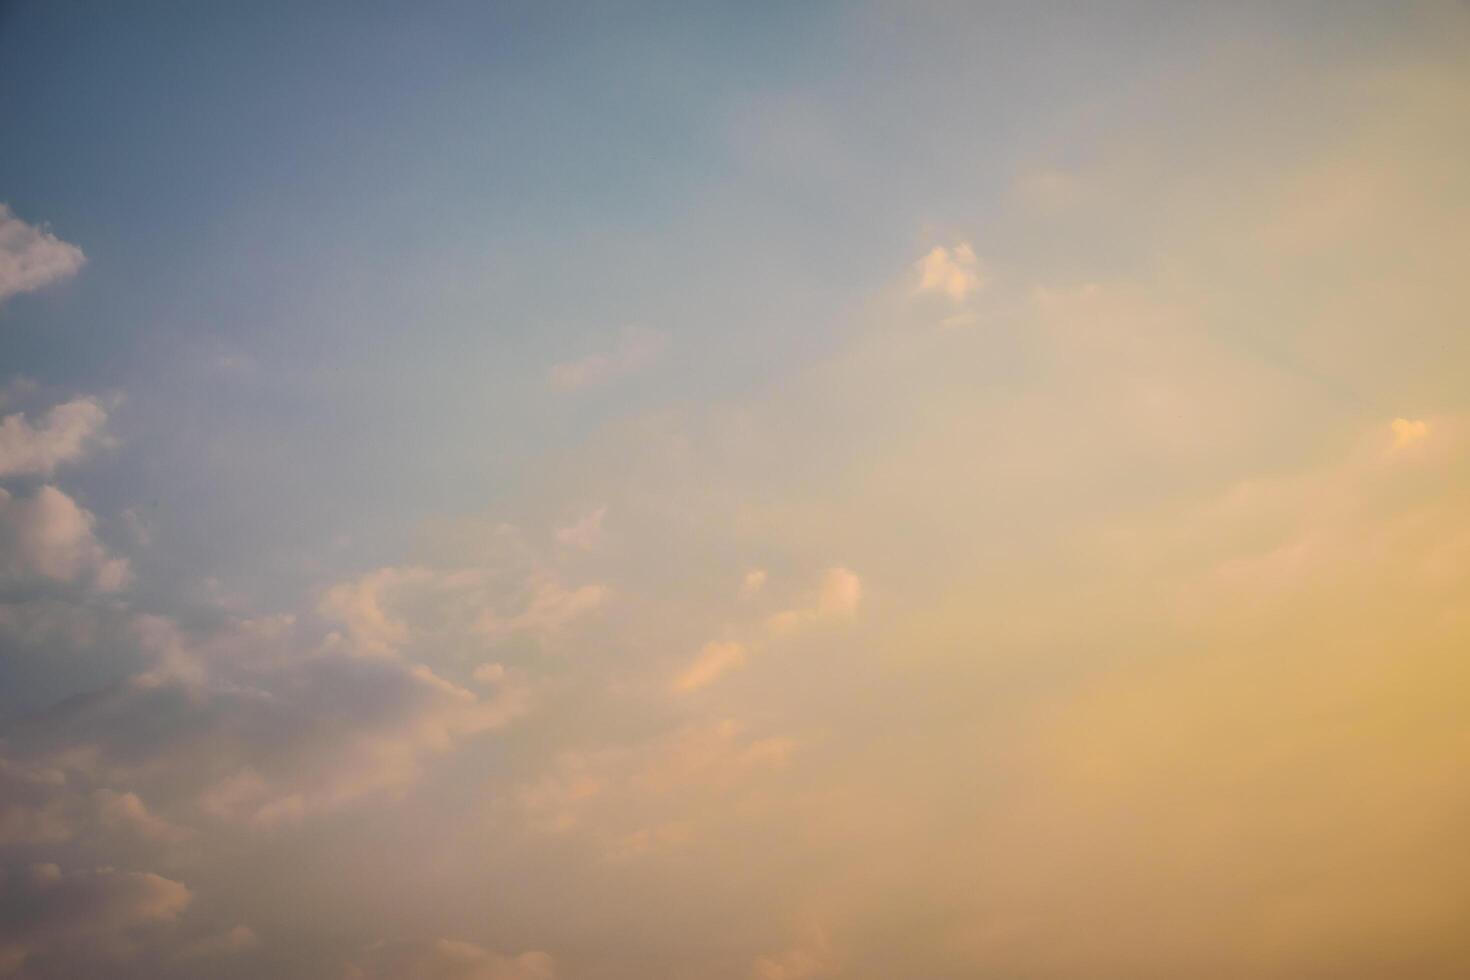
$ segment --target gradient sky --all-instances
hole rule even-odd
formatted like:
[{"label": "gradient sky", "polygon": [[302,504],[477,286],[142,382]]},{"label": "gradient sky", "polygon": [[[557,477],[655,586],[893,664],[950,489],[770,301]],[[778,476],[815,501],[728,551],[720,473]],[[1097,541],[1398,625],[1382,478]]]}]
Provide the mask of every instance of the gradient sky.
[{"label": "gradient sky", "polygon": [[1136,3],[225,3],[0,1],[0,977],[335,980],[1160,980],[1462,978],[1470,974],[1470,298],[1470,9],[1464,2]]}]

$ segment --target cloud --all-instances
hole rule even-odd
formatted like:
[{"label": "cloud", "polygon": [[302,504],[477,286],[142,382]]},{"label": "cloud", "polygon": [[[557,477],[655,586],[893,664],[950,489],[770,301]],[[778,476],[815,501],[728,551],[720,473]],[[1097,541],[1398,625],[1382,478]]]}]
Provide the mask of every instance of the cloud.
[{"label": "cloud", "polygon": [[124,587],[132,577],[127,559],[113,558],[93,534],[95,517],[57,488],[45,484],[28,497],[18,497],[0,488],[0,580],[23,582],[41,579],[65,583],[88,582],[101,591],[115,591]]},{"label": "cloud", "polygon": [[806,943],[781,952],[758,957],[752,966],[750,980],[812,980],[819,977],[832,975],[835,971],[835,958],[831,943],[824,930],[812,929],[812,934]]},{"label": "cloud", "polygon": [[37,424],[32,424],[22,413],[10,414],[0,421],[0,476],[29,475],[50,476],[59,465],[79,459],[98,442],[108,414],[94,398],[80,398],[52,407]]},{"label": "cloud", "polygon": [[1404,448],[1421,442],[1428,438],[1430,428],[1425,420],[1412,420],[1400,417],[1393,420],[1391,426],[1393,432],[1395,448]]},{"label": "cloud", "polygon": [[8,205],[0,203],[0,305],[14,295],[36,290],[75,275],[86,261],[81,249],[60,239],[43,227],[32,226],[15,216]]},{"label": "cloud", "polygon": [[843,617],[852,615],[856,612],[862,596],[862,588],[860,578],[849,569],[839,566],[831,568],[824,574],[820,591],[817,610],[819,615],[830,617]]},{"label": "cloud", "polygon": [[560,544],[585,550],[594,547],[601,538],[603,521],[607,511],[607,506],[600,506],[571,525],[559,528],[555,532],[555,539]]},{"label": "cloud", "polygon": [[786,634],[810,624],[847,618],[856,614],[862,598],[862,583],[857,574],[842,566],[833,566],[824,573],[816,596],[810,605],[781,611],[767,618],[766,623],[768,630],[777,634]]},{"label": "cloud", "polygon": [[984,281],[978,259],[969,243],[960,243],[952,250],[939,245],[914,264],[915,291],[919,293],[938,292],[958,302],[983,287]]},{"label": "cloud", "polygon": [[661,332],[639,327],[629,327],[623,331],[616,346],[610,351],[590,354],[577,360],[555,364],[548,372],[547,379],[550,386],[561,391],[576,391],[621,378],[649,367],[661,356],[667,344],[667,337]]},{"label": "cloud", "polygon": [[741,585],[741,596],[745,598],[751,597],[761,592],[767,581],[768,576],[766,571],[762,569],[752,569],[744,575]]},{"label": "cloud", "polygon": [[[6,745],[9,781],[27,788],[33,816],[7,816],[8,825],[33,837],[48,831],[44,816],[64,819],[86,802],[104,823],[163,844],[200,816],[230,825],[265,828],[287,825],[412,785],[429,759],[452,751],[461,741],[504,726],[526,710],[526,692],[520,684],[502,683],[487,697],[454,684],[422,665],[394,658],[356,656],[331,641],[316,649],[305,649],[290,622],[243,623],[194,644],[170,621],[140,617],[135,627],[158,656],[160,667],[83,698],[66,701],[32,718]],[[46,810],[58,792],[73,802]]]},{"label": "cloud", "polygon": [[388,566],[327,588],[318,605],[318,614],[345,627],[350,651],[365,656],[394,656],[413,646],[422,654],[434,648],[460,651],[523,636],[546,642],[575,621],[597,609],[606,599],[607,589],[599,584],[567,585],[549,571],[535,570],[509,578],[478,568],[438,570],[420,566]]},{"label": "cloud", "polygon": [[631,744],[602,745],[559,754],[546,772],[518,788],[514,798],[525,826],[541,834],[582,833],[593,841],[606,857],[622,860],[651,853],[659,847],[691,843],[699,830],[683,818],[711,802],[725,806],[736,787],[755,776],[785,768],[798,747],[795,739],[780,735],[752,736],[740,722],[727,718],[688,724]]},{"label": "cloud", "polygon": [[190,943],[182,948],[178,954],[178,959],[194,959],[236,955],[258,948],[260,944],[258,936],[249,926],[241,924],[219,933],[203,937]]},{"label": "cloud", "polygon": [[83,955],[92,960],[112,960],[128,955],[139,940],[141,931],[174,923],[192,899],[189,889],[181,883],[154,874],[103,869],[65,873],[54,863],[39,863],[25,869],[7,871],[0,875],[0,976],[16,974],[31,975],[35,960],[58,957],[74,960]]},{"label": "cloud", "polygon": [[675,692],[684,693],[695,691],[712,683],[726,672],[743,666],[746,660],[746,650],[741,644],[733,642],[710,642],[705,645],[691,664],[675,678],[671,686]]},{"label": "cloud", "polygon": [[438,939],[427,942],[400,941],[378,943],[368,948],[348,970],[348,980],[556,980],[557,971],[554,959],[545,952],[531,951],[512,956],[495,953],[469,942],[445,939]]}]

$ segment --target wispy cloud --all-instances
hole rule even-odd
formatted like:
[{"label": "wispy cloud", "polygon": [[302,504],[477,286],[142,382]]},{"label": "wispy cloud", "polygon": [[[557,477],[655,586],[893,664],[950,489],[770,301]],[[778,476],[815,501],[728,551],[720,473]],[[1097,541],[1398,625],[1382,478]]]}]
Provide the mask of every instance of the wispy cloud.
[{"label": "wispy cloud", "polygon": [[662,355],[667,345],[667,338],[663,333],[643,327],[626,327],[611,350],[592,353],[577,359],[552,365],[547,374],[548,384],[557,391],[571,392],[608,383],[644,370],[654,364]]}]

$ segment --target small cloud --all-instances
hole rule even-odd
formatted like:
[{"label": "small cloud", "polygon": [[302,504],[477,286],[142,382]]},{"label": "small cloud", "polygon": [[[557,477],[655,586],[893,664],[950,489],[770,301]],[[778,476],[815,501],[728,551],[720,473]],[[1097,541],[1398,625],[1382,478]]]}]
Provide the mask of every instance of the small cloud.
[{"label": "small cloud", "polygon": [[505,667],[499,663],[490,662],[482,664],[476,667],[472,674],[473,679],[480,684],[488,686],[497,684],[504,680],[506,673]]},{"label": "small cloud", "polygon": [[952,250],[938,245],[914,265],[917,293],[940,292],[957,302],[982,288],[984,281],[977,258],[970,243],[960,243]]},{"label": "small cloud", "polygon": [[861,581],[857,575],[847,568],[838,566],[830,569],[824,575],[820,596],[818,610],[822,616],[850,616],[855,612],[861,599],[862,590]]},{"label": "small cloud", "polygon": [[733,642],[711,642],[704,645],[699,654],[691,664],[675,678],[671,688],[677,693],[688,693],[709,685],[726,672],[743,666],[747,657],[746,650],[741,644]]},{"label": "small cloud", "polygon": [[113,557],[94,535],[95,517],[66,494],[51,485],[44,485],[28,497],[17,497],[0,488],[0,578],[21,581],[44,579],[66,583],[88,580],[100,592],[116,591],[127,585],[132,576],[127,560]]},{"label": "small cloud", "polygon": [[784,610],[766,618],[766,628],[773,634],[788,634],[803,626],[821,621],[851,617],[856,612],[862,598],[862,583],[857,574],[842,566],[834,566],[825,572],[814,604],[808,607]]},{"label": "small cloud", "polygon": [[745,574],[742,580],[740,595],[745,598],[751,597],[761,592],[766,584],[768,576],[766,571],[762,569],[752,569]]},{"label": "small cloud", "polygon": [[1394,445],[1396,449],[1401,449],[1421,442],[1428,438],[1430,428],[1425,420],[1412,420],[1400,417],[1394,419],[1391,424],[1394,437]]},{"label": "small cloud", "polygon": [[80,398],[54,406],[34,423],[21,413],[11,414],[0,420],[0,476],[33,475],[48,477],[62,464],[78,460],[91,448],[102,442],[102,431],[107,419],[107,412],[95,398]]},{"label": "small cloud", "polygon": [[601,537],[603,520],[607,510],[606,506],[600,506],[571,525],[555,530],[555,538],[560,544],[581,549],[592,549]]},{"label": "small cloud", "polygon": [[664,333],[641,327],[629,327],[623,331],[616,346],[610,351],[593,353],[579,359],[554,365],[548,372],[547,381],[550,386],[561,391],[568,392],[580,390],[630,375],[651,365],[660,357],[668,341]]},{"label": "small cloud", "polygon": [[7,204],[0,203],[0,304],[17,294],[33,291],[75,275],[86,261],[81,249],[58,238],[44,227],[33,226],[16,217]]}]

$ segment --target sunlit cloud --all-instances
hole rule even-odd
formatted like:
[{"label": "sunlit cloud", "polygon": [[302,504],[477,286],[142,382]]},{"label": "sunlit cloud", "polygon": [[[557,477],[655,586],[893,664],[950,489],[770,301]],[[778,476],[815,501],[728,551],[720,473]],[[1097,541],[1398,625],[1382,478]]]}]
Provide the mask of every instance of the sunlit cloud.
[{"label": "sunlit cloud", "polygon": [[1429,424],[1423,420],[1413,420],[1402,418],[1395,418],[1391,424],[1396,448],[1403,448],[1423,441],[1429,437]]},{"label": "sunlit cloud", "polygon": [[747,656],[746,650],[741,644],[733,642],[712,642],[705,645],[696,657],[673,681],[673,690],[680,693],[695,691],[712,683],[725,673],[743,666]]},{"label": "sunlit cloud", "polygon": [[60,465],[81,459],[99,444],[108,415],[96,399],[82,397],[50,408],[41,419],[34,423],[19,413],[9,415],[0,420],[0,477],[19,475],[51,476]]},{"label": "sunlit cloud", "polygon": [[936,292],[956,301],[962,300],[984,287],[984,279],[977,256],[969,243],[962,242],[951,248],[936,246],[914,265],[915,287],[916,292]]},{"label": "sunlit cloud", "polygon": [[[887,980],[893,978],[1466,977],[1463,759],[1470,714],[1470,395],[1461,265],[1470,245],[1469,13],[1456,3],[1414,3],[1391,29],[1359,4],[1213,11],[1205,18],[1077,7],[1064,17],[882,0],[860,10],[760,5],[730,20],[695,7],[617,35],[536,9],[462,4],[434,19],[386,8],[342,31],[332,11],[296,4],[274,21],[98,7],[96,30],[76,32],[41,4],[6,20],[6,50],[66,70],[9,72],[0,125],[9,138],[0,225],[0,521],[0,978],[320,980]],[[114,56],[160,40],[198,56],[145,70]],[[339,111],[337,93],[386,93],[373,113]]]},{"label": "sunlit cloud", "polygon": [[15,295],[36,290],[74,276],[86,261],[81,249],[60,239],[46,228],[29,224],[17,217],[7,204],[0,203],[0,305]]}]

